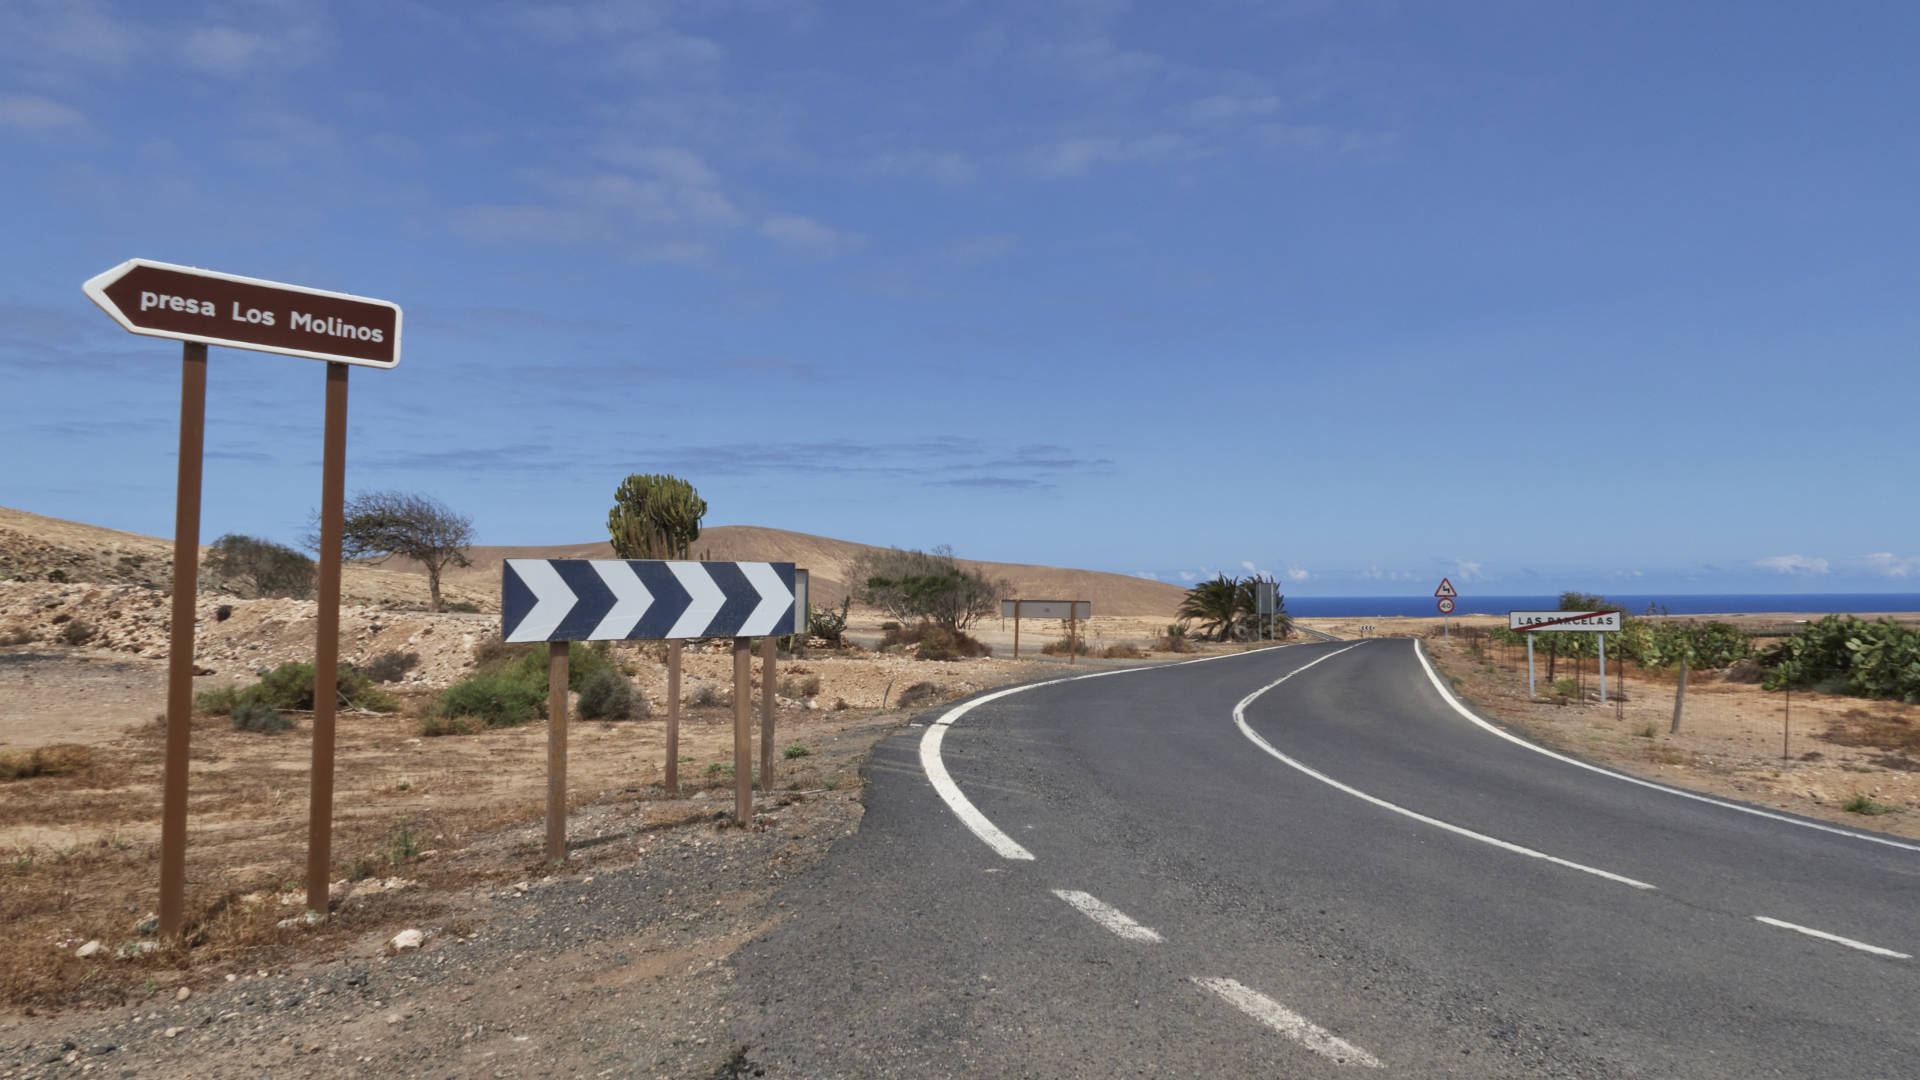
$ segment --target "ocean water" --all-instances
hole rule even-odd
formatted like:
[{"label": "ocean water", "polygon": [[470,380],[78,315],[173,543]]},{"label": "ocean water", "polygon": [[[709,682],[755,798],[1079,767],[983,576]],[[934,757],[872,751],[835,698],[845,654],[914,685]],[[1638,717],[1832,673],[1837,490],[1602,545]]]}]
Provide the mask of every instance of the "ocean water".
[{"label": "ocean water", "polygon": [[[1613,595],[1607,598],[1630,616],[1646,612],[1650,605],[1672,614],[1731,614],[1761,612],[1805,613],[1810,616],[1860,612],[1920,612],[1920,594],[1670,594],[1648,595]],[[1430,596],[1408,597],[1335,597],[1287,596],[1284,603],[1289,614],[1300,617],[1436,616],[1436,599]],[[1512,610],[1552,610],[1558,607],[1558,596],[1461,596],[1456,599],[1455,614],[1505,614]]]}]

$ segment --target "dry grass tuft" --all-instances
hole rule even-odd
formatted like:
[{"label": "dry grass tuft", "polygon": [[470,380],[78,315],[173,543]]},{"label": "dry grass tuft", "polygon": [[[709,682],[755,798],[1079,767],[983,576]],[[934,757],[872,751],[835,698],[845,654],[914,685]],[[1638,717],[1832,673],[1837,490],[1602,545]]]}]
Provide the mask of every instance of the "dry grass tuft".
[{"label": "dry grass tuft", "polygon": [[76,744],[57,744],[26,751],[0,754],[0,780],[14,780],[45,776],[71,775],[81,773],[92,767],[94,757],[92,747]]}]

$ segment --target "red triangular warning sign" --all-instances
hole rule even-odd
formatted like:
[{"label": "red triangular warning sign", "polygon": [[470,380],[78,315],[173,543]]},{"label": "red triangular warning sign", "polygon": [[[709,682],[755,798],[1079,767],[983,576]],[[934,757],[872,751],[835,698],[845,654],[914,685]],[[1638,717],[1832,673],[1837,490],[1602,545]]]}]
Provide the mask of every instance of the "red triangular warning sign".
[{"label": "red triangular warning sign", "polygon": [[1444,578],[1442,582],[1434,594],[1435,597],[1443,597],[1450,598],[1457,597],[1458,593],[1451,584],[1450,579]]}]

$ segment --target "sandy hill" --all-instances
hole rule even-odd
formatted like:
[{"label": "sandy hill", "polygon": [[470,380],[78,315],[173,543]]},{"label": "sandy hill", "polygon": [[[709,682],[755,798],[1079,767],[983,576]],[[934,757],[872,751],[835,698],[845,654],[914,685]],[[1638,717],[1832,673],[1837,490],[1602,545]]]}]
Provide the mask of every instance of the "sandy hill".
[{"label": "sandy hill", "polygon": [[[92,526],[0,507],[0,578],[46,579],[168,587],[171,579],[171,541]],[[1097,614],[1170,617],[1185,593],[1177,586],[1116,573],[960,559],[961,565],[1010,582],[1017,596],[1035,599],[1082,599],[1091,601]],[[848,570],[858,555],[875,548],[854,542],[756,526],[715,526],[704,530],[694,549],[712,559],[730,561],[790,561],[811,571],[814,604],[837,604],[845,594]],[[610,543],[594,543],[530,547],[478,546],[468,549],[472,567],[448,571],[442,591],[450,599],[476,603],[483,610],[497,610],[501,561],[506,558],[612,558]],[[343,592],[348,602],[384,606],[424,606],[426,591],[419,567],[404,560],[392,560],[377,567],[350,565],[343,577]]]},{"label": "sandy hill", "polygon": [[[1171,616],[1186,592],[1177,586],[1121,574],[1033,565],[959,559],[962,567],[979,569],[990,578],[1010,581],[1016,596],[1038,599],[1082,599],[1091,601],[1097,615]],[[862,553],[877,549],[870,545],[772,528],[736,525],[705,528],[694,546],[695,552],[720,561],[789,561],[809,570],[815,605],[838,604],[846,592],[849,567]],[[448,580],[459,583],[472,593],[488,586],[497,592],[502,558],[612,558],[611,545],[604,543],[531,547],[476,546],[468,551],[474,566],[451,573]]]},{"label": "sandy hill", "polygon": [[[172,540],[113,530],[0,507],[0,580],[58,581],[135,585],[166,589],[172,584]],[[343,599],[348,603],[391,608],[425,608],[428,593],[421,575],[396,566],[347,566],[342,577]],[[472,603],[484,610],[497,606],[498,582],[480,590],[458,583],[442,590],[444,599]],[[208,549],[201,545],[202,558]]]}]

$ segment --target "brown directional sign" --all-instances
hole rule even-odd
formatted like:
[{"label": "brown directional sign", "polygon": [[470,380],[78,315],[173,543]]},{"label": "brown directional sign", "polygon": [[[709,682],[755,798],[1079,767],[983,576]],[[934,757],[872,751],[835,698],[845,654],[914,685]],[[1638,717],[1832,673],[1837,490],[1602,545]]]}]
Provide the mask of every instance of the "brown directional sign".
[{"label": "brown directional sign", "polygon": [[382,368],[395,367],[400,357],[401,310],[390,302],[134,258],[85,282],[84,293],[131,333]]}]

